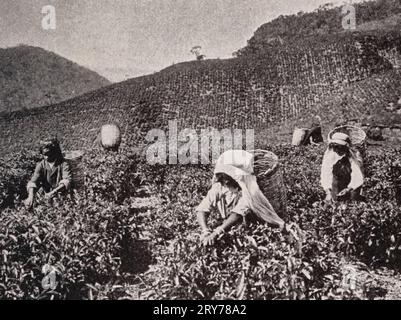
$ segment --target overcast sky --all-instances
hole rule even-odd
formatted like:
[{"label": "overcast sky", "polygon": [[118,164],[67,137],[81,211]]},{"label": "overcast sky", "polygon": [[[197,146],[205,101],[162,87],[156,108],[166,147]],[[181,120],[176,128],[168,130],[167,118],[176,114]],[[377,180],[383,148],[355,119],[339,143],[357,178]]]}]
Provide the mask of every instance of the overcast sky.
[{"label": "overcast sky", "polygon": [[[10,47],[22,43],[41,47],[59,54],[71,60],[98,72],[114,82],[159,70],[172,64],[193,59],[189,51],[193,45],[202,45],[202,52],[209,58],[229,58],[235,50],[245,46],[247,41],[259,26],[278,16],[303,11],[311,11],[327,2],[341,4],[345,1],[315,0],[0,0],[0,47]],[[42,30],[42,9],[44,5],[53,5],[56,9],[56,30]]]}]

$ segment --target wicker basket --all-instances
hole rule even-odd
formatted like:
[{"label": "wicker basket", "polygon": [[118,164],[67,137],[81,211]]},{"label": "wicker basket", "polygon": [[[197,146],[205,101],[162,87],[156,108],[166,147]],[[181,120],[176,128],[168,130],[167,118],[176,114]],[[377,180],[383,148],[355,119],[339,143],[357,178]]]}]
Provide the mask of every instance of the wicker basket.
[{"label": "wicker basket", "polygon": [[113,124],[106,124],[101,127],[101,134],[100,132],[101,138],[101,145],[106,149],[118,149],[119,146],[121,142],[121,134],[120,130],[118,126]]},{"label": "wicker basket", "polygon": [[75,189],[79,189],[83,187],[84,187],[84,172],[83,168],[82,163],[81,161],[84,155],[84,152],[79,150],[74,150],[76,151],[66,151],[64,155],[65,159],[69,165],[71,171],[73,183],[72,182],[72,187]]},{"label": "wicker basket", "polygon": [[361,128],[356,126],[349,125],[346,125],[335,128],[328,134],[328,139],[330,140],[332,138],[333,134],[339,132],[347,134],[350,138],[351,143],[351,147],[352,149],[360,154],[362,161],[365,157],[366,153],[366,135],[365,131]]},{"label": "wicker basket", "polygon": [[292,141],[292,145],[297,146],[301,145],[308,131],[308,129],[304,128],[295,128],[294,132],[293,133]]},{"label": "wicker basket", "polygon": [[282,219],[287,220],[287,195],[283,176],[283,172],[277,156],[273,152],[262,150],[253,150],[254,158],[254,172],[256,176],[258,184],[261,190],[270,202],[277,213]]}]

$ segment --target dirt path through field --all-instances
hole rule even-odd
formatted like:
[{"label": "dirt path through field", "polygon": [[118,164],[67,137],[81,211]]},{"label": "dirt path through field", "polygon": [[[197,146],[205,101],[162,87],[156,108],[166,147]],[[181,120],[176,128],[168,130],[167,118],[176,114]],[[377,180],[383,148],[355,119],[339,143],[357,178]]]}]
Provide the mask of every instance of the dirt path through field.
[{"label": "dirt path through field", "polygon": [[383,283],[383,287],[387,289],[388,291],[385,297],[386,300],[401,300],[401,275],[395,275],[390,271],[381,271],[377,272],[373,272],[373,276],[379,283]]},{"label": "dirt path through field", "polygon": [[343,285],[354,290],[361,294],[364,290],[364,299],[395,300],[401,300],[401,274],[398,274],[394,271],[387,268],[372,269],[362,263],[353,261],[344,261],[342,269],[344,277],[343,281],[344,281]]}]

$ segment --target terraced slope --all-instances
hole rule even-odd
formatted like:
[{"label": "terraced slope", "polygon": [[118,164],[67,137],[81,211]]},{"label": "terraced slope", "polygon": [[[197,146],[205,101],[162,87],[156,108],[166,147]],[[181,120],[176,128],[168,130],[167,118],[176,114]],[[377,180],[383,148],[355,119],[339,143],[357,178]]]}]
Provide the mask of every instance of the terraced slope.
[{"label": "terraced slope", "polygon": [[400,36],[396,34],[380,35],[352,33],[308,39],[289,45],[278,46],[273,50],[264,54],[223,60],[215,60],[188,62],[172,66],[156,74],[130,80],[103,88],[60,104],[26,112],[15,112],[0,120],[0,131],[2,135],[0,150],[4,153],[25,146],[34,147],[37,139],[50,133],[58,135],[67,148],[84,148],[90,146],[101,124],[112,121],[118,123],[125,133],[123,144],[127,146],[135,145],[150,128],[157,128],[165,126],[169,120],[177,120],[181,127],[249,128],[264,129],[287,120],[300,118],[331,95],[340,93],[351,86],[370,78],[395,69],[394,64],[388,56],[398,58],[401,44]]}]

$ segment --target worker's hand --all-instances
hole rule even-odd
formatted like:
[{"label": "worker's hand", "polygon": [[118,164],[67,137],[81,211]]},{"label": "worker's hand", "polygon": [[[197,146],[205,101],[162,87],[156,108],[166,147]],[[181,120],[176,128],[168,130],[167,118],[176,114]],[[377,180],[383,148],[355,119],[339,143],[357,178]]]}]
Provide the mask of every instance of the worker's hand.
[{"label": "worker's hand", "polygon": [[332,195],[331,192],[327,192],[326,195],[325,202],[328,203],[332,203],[333,201]]},{"label": "worker's hand", "polygon": [[323,209],[325,210],[329,208],[332,204],[333,206],[334,201],[332,197],[332,196],[331,192],[327,192],[329,193],[326,193],[326,197],[324,203]]},{"label": "worker's hand", "polygon": [[45,199],[51,200],[49,199],[52,199],[55,195],[55,193],[52,191],[48,193],[45,193]]},{"label": "worker's hand", "polygon": [[352,189],[350,188],[346,188],[342,190],[338,195],[338,197],[341,197],[346,195],[352,191]]},{"label": "worker's hand", "polygon": [[217,237],[217,234],[214,232],[211,233],[203,239],[202,244],[205,246],[210,246],[214,244]]},{"label": "worker's hand", "polygon": [[204,239],[203,244],[206,245],[213,245],[216,239],[221,235],[225,233],[225,228],[224,230],[223,226],[219,226],[209,235]]},{"label": "worker's hand", "polygon": [[209,230],[203,230],[202,234],[200,236],[200,240],[203,244],[203,242],[205,239],[206,238],[211,234],[211,231]]},{"label": "worker's hand", "polygon": [[24,204],[26,207],[26,208],[30,209],[28,208],[32,208],[34,200],[33,196],[28,196],[28,198],[24,200]]},{"label": "worker's hand", "polygon": [[305,241],[305,235],[304,233],[296,223],[286,223],[283,228],[282,231],[284,235],[285,240],[290,244],[295,245],[295,246],[297,250],[297,254],[300,255],[302,254],[302,246]]}]

